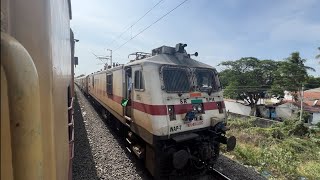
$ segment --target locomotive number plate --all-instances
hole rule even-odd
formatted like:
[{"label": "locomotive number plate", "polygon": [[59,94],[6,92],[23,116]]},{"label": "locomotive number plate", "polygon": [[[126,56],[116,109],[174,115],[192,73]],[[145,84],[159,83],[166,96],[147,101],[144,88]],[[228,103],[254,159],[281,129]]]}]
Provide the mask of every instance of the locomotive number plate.
[{"label": "locomotive number plate", "polygon": [[191,127],[199,125],[202,125],[203,123],[203,121],[194,121],[185,125],[187,125],[187,127]]},{"label": "locomotive number plate", "polygon": [[187,104],[187,102],[188,104],[187,99],[180,99],[180,104]]},{"label": "locomotive number plate", "polygon": [[170,132],[174,132],[182,130],[181,129],[181,125],[176,126],[170,127]]}]

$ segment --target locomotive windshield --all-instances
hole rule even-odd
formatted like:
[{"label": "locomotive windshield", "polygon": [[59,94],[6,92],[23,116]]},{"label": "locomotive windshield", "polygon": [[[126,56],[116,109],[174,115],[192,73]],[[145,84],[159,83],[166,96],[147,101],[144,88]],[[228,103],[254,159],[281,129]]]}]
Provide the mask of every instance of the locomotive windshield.
[{"label": "locomotive windshield", "polygon": [[166,66],[161,69],[162,74],[163,84],[163,88],[166,92],[171,93],[184,93],[192,91],[211,92],[215,91],[219,89],[219,81],[213,70],[210,69],[196,68],[192,71],[192,70],[188,68],[168,66]]},{"label": "locomotive windshield", "polygon": [[187,69],[171,67],[165,67],[162,71],[163,75],[163,79],[164,85],[165,90],[170,93],[179,92],[189,92],[190,90],[190,76],[187,70]]},{"label": "locomotive windshield", "polygon": [[195,70],[195,74],[197,81],[197,86],[199,90],[199,91],[206,92],[207,92],[218,89],[217,88],[217,84],[215,80],[215,77],[213,71],[209,70],[201,69],[197,69]]}]

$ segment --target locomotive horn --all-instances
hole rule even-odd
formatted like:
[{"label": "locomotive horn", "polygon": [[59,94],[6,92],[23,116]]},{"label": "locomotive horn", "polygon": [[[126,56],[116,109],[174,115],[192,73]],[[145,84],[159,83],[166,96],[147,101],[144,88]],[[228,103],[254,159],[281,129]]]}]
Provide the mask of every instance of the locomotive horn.
[{"label": "locomotive horn", "polygon": [[198,52],[193,53],[195,54],[191,54],[191,56],[196,56],[197,57],[198,56]]}]

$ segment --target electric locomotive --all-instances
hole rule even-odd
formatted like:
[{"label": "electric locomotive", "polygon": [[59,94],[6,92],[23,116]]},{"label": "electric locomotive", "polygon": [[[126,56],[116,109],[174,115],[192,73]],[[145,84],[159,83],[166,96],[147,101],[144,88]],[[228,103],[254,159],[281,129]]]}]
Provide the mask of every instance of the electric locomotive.
[{"label": "electric locomotive", "polygon": [[127,149],[138,157],[145,160],[145,166],[154,177],[158,178],[164,176],[179,175],[184,174],[192,169],[201,171],[215,162],[219,155],[220,143],[227,144],[227,149],[232,150],[235,146],[237,140],[233,137],[227,138],[225,135],[227,130],[226,121],[226,114],[221,87],[216,69],[208,65],[195,60],[185,50],[186,44],[179,43],[174,47],[164,46],[154,49],[149,53],[138,52],[128,55],[136,57],[125,65],[111,66],[106,70],[90,74],[86,78],[79,79],[79,83],[86,79],[88,84],[80,86],[101,105],[103,114],[110,121],[121,131],[126,133]]}]

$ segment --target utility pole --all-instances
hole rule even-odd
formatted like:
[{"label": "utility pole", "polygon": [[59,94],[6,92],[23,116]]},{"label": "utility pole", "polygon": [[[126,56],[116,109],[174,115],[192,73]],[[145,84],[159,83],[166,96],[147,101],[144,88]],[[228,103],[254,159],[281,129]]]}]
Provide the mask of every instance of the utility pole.
[{"label": "utility pole", "polygon": [[300,99],[301,103],[300,116],[300,123],[302,121],[303,107],[304,91],[304,85],[302,85],[302,90]]}]

